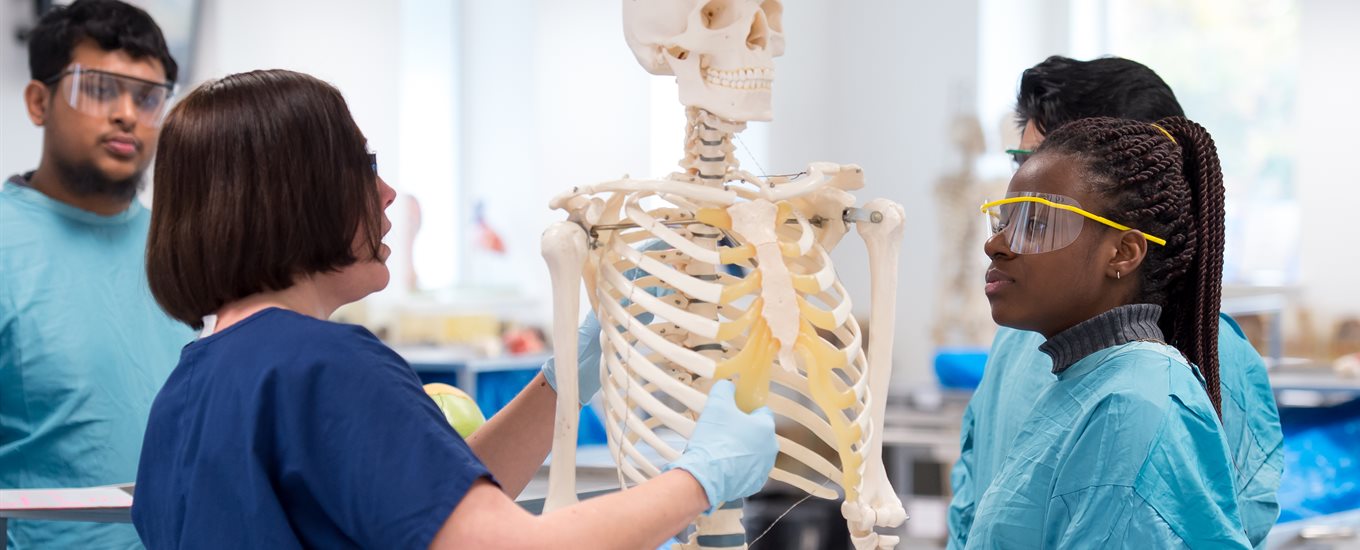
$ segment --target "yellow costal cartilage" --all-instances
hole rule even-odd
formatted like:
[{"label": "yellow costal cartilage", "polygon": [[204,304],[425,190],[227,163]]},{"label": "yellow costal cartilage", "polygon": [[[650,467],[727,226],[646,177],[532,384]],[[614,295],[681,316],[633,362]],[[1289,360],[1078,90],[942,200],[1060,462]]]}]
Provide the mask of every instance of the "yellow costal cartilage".
[{"label": "yellow costal cartilage", "polygon": [[[735,401],[739,408],[748,413],[765,405],[769,394],[773,361],[778,352],[779,344],[776,339],[768,338],[765,342],[762,352],[756,355],[752,362],[740,367],[740,374],[735,383]],[[770,329],[764,328],[764,334],[770,334]]]},{"label": "yellow costal cartilage", "polygon": [[[720,262],[724,264],[742,264],[754,257],[756,253],[755,247],[749,243],[735,247],[718,247]],[[732,230],[732,219],[725,209],[715,208],[700,208],[695,218],[702,223],[724,230]]]},{"label": "yellow costal cartilage", "polygon": [[722,229],[729,230],[732,228],[732,220],[726,209],[706,207],[707,208],[700,208],[696,215],[695,219],[702,223]]},{"label": "yellow costal cartilage", "polygon": [[759,290],[763,278],[760,270],[756,270],[738,282],[727,285],[721,291],[719,304],[725,305]]},{"label": "yellow costal cartilage", "polygon": [[831,425],[841,460],[842,476],[842,486],[846,491],[846,501],[854,501],[858,496],[856,488],[860,480],[859,469],[863,460],[853,452],[853,446],[863,435],[860,427],[846,421],[841,411],[852,406],[855,402],[854,390],[836,391],[832,379],[834,369],[845,368],[846,358],[844,353],[836,349],[817,336],[811,324],[804,322],[800,328],[800,332],[795,348],[808,370],[809,389],[814,402],[823,409]]},{"label": "yellow costal cartilage", "polygon": [[748,243],[737,247],[719,247],[719,261],[725,265],[743,264],[755,256],[756,252],[756,248],[752,245]]},{"label": "yellow costal cartilage", "polygon": [[829,331],[833,331],[838,328],[836,319],[833,313],[822,309],[815,306],[806,301],[802,296],[798,296],[798,305],[802,318],[808,321],[813,325],[818,328]]},{"label": "yellow costal cartilage", "polygon": [[819,294],[822,290],[815,275],[791,274],[795,290],[807,294]]},{"label": "yellow costal cartilage", "polygon": [[772,334],[765,320],[761,318],[756,321],[742,350],[735,356],[717,364],[714,373],[715,379],[726,379],[736,375],[740,375],[735,382],[736,387],[735,398],[738,407],[748,413],[764,405],[769,393],[770,371],[773,359],[778,349],[778,343],[772,338]]},{"label": "yellow costal cartilage", "polygon": [[763,298],[757,298],[748,308],[748,309],[736,318],[730,321],[724,323],[720,323],[718,333],[717,331],[716,340],[723,342],[730,340],[738,336],[752,326],[753,322],[760,317],[764,303]]},{"label": "yellow costal cartilage", "polygon": [[754,357],[763,351],[764,345],[772,336],[766,323],[763,318],[758,318],[751,328],[751,332],[742,348],[736,355],[717,363],[713,375],[715,379],[728,379],[740,372],[742,367],[754,361]]},{"label": "yellow costal cartilage", "polygon": [[[862,459],[854,453],[853,445],[863,436],[860,426],[847,422],[841,411],[854,406],[856,398],[852,389],[837,391],[833,371],[846,367],[846,355],[817,336],[814,326],[829,331],[837,328],[834,314],[816,307],[799,296],[798,303],[802,321],[794,348],[808,370],[809,388],[815,403],[822,408],[831,424],[841,462],[843,486],[849,501],[857,500]],[[749,412],[765,405],[768,397],[773,363],[780,347],[763,316],[763,299],[757,298],[747,310],[735,320],[720,325],[718,339],[724,341],[734,338],[749,328],[751,333],[738,355],[717,363],[714,374],[718,380],[740,375],[736,382],[736,400],[740,409]],[[727,304],[760,289],[761,273],[757,269],[741,281],[724,287],[720,303]],[[731,229],[731,218],[724,209],[704,208],[697,215],[698,221],[723,229]],[[748,244],[740,247],[720,249],[720,259],[725,263],[742,263],[755,255],[755,248]],[[791,275],[795,289],[808,295],[821,292],[815,275]],[[777,207],[777,219],[781,223],[792,216],[792,204],[782,200]],[[800,256],[797,243],[780,242],[780,252],[785,257]]]}]

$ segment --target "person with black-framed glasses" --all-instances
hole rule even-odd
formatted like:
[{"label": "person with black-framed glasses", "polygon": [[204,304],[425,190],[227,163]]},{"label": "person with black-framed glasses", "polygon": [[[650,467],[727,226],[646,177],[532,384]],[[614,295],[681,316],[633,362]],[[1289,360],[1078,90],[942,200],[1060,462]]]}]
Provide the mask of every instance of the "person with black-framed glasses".
[{"label": "person with black-framed glasses", "polygon": [[[34,171],[12,176],[0,188],[0,489],[100,486],[133,481],[151,402],[178,360],[180,348],[194,337],[192,331],[168,317],[150,296],[144,266],[150,214],[135,198],[157,146],[162,118],[179,72],[157,24],[143,10],[115,0],[80,0],[46,13],[29,37],[30,80],[22,98],[28,117],[42,132],[42,154]],[[8,521],[9,548],[137,548],[142,545],[130,524]],[[12,102],[5,116],[18,115],[18,103]]]}]

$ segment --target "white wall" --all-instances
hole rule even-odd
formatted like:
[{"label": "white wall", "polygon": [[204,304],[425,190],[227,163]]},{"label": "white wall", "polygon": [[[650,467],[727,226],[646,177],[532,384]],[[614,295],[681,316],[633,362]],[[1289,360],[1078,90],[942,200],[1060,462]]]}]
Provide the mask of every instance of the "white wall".
[{"label": "white wall", "polygon": [[[979,0],[978,97],[977,110],[992,153],[1018,146],[1018,132],[1008,140],[997,131],[1003,123],[1012,125],[1016,94],[1022,72],[1052,55],[1074,55],[1088,59],[1096,54],[1074,52],[1068,29],[1072,27],[1068,0]],[[989,171],[987,175],[1009,178],[1011,167],[1008,161],[999,167],[1000,173]],[[1095,6],[1101,2],[1078,2]]]},{"label": "white wall", "polygon": [[30,26],[34,20],[31,16],[32,2],[25,0],[0,0],[0,178],[7,178],[13,174],[36,169],[41,152],[41,131],[30,123],[25,110],[22,93],[29,80],[26,46],[15,39],[15,32],[20,25]]},{"label": "white wall", "polygon": [[[331,0],[324,3],[268,0],[203,0],[198,49],[194,62],[195,83],[233,73],[261,69],[281,68],[305,72],[335,85],[344,95],[357,122],[369,140],[371,148],[381,153],[399,151],[397,98],[399,94],[398,43],[400,3],[363,0]],[[400,172],[384,166],[385,175],[399,183]]]},{"label": "white wall", "polygon": [[[930,335],[938,248],[932,188],[939,177],[959,163],[946,132],[954,110],[972,109],[977,82],[977,1],[918,3],[879,0],[854,2],[792,4],[787,8],[788,49],[777,63],[774,122],[770,126],[770,171],[797,172],[812,160],[859,164],[866,172],[866,187],[857,193],[860,202],[883,196],[904,205],[907,215],[897,296],[893,388],[900,393],[934,381]],[[866,318],[870,307],[868,256],[856,232],[846,237],[833,253],[839,275],[852,296],[857,316]]]},{"label": "white wall", "polygon": [[553,221],[565,219],[564,213],[548,209],[549,198],[574,186],[618,178],[621,174],[647,175],[649,160],[649,75],[637,66],[621,35],[621,5],[615,0],[583,0],[568,2],[545,0],[499,0],[495,2],[465,2],[461,8],[463,61],[462,70],[463,161],[462,180],[464,206],[461,216],[471,220],[473,204],[483,201],[489,221],[502,237],[508,252],[504,257],[475,251],[464,256],[463,283],[520,293],[538,302],[539,323],[550,320],[551,302],[548,272],[540,254],[540,234]]},{"label": "white wall", "polygon": [[[1360,316],[1360,249],[1357,245],[1354,209],[1360,202],[1360,171],[1356,165],[1356,132],[1360,127],[1360,73],[1355,55],[1360,52],[1360,36],[1356,32],[1360,19],[1360,4],[1351,0],[1302,0],[1302,67],[1298,91],[1298,190],[1302,208],[1301,281],[1303,304],[1315,312],[1323,321],[1341,315]],[[1316,328],[1327,331],[1328,325],[1319,324]],[[1253,222],[1268,224],[1270,219]]]}]

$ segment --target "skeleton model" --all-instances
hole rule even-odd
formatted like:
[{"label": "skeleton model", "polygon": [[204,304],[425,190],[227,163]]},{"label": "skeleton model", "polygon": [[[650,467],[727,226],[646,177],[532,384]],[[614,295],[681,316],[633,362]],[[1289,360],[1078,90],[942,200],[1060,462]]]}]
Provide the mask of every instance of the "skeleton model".
[{"label": "skeleton model", "polygon": [[[714,379],[735,379],[738,405],[748,411],[768,405],[786,427],[795,424],[813,435],[807,446],[779,436],[781,457],[770,477],[821,498],[837,499],[836,484],[845,492],[842,508],[857,548],[892,548],[899,539],[873,530],[898,526],[907,518],[882,464],[882,424],[890,375],[898,254],[904,212],[898,204],[878,198],[859,210],[848,192],[863,186],[858,166],[814,163],[796,177],[760,178],[738,168],[731,138],[751,120],[769,120],[773,57],[782,54],[781,3],[776,0],[625,0],[624,33],[638,60],[649,72],[676,76],[688,117],[684,171],[659,180],[625,179],[575,188],[553,199],[550,206],[568,211],[569,221],[555,223],[544,233],[542,247],[552,278],[555,353],[559,394],[546,511],[574,503],[578,394],[575,331],[582,277],[602,327],[602,388],[609,444],[622,475],[637,484],[661,473],[647,451],[669,463],[684,450],[662,436],[667,432],[688,438]],[[851,305],[827,255],[854,222],[868,247],[873,304],[867,360]],[[694,536],[683,548],[745,548],[740,501],[698,519]],[[727,266],[741,266],[742,275],[733,275]]]},{"label": "skeleton model", "polygon": [[982,225],[974,215],[977,205],[1004,191],[1005,184],[993,181],[982,181],[974,171],[975,160],[984,152],[985,142],[980,124],[975,116],[959,114],[954,118],[950,134],[961,155],[961,167],[956,173],[944,176],[937,184],[935,192],[942,231],[939,271],[934,338],[937,345],[981,345],[993,338],[994,326],[990,318],[990,307],[983,293],[976,292],[975,282],[983,277],[985,265],[977,243],[982,241]]}]

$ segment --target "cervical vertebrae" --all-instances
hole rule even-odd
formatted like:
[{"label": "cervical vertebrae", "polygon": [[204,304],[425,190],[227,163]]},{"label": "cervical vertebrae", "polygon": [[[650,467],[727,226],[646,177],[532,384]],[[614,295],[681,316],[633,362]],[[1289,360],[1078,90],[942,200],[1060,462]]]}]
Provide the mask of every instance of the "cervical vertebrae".
[{"label": "cervical vertebrae", "polygon": [[[898,527],[907,517],[882,465],[882,428],[891,364],[898,254],[903,218],[901,206],[879,198],[856,210],[851,192],[864,186],[858,166],[815,162],[796,177],[757,177],[738,168],[731,138],[751,120],[769,120],[773,59],[784,51],[779,0],[624,0],[624,33],[639,62],[652,74],[675,74],[689,121],[682,171],[660,180],[625,179],[572,188],[549,203],[569,216],[544,232],[543,253],[552,274],[556,379],[559,394],[546,511],[573,503],[578,410],[576,330],[581,279],[602,326],[602,396],[608,440],[621,475],[636,484],[660,474],[660,467],[679,457],[701,411],[715,379],[733,379],[739,406],[748,411],[766,405],[782,420],[778,439],[782,458],[769,477],[821,498],[846,497],[842,507],[856,549],[892,548],[898,539],[873,529]],[[852,220],[869,248],[872,306],[868,352],[862,351],[862,333],[828,254],[846,233]],[[680,548],[744,548],[739,501],[697,520],[695,535]]]}]

